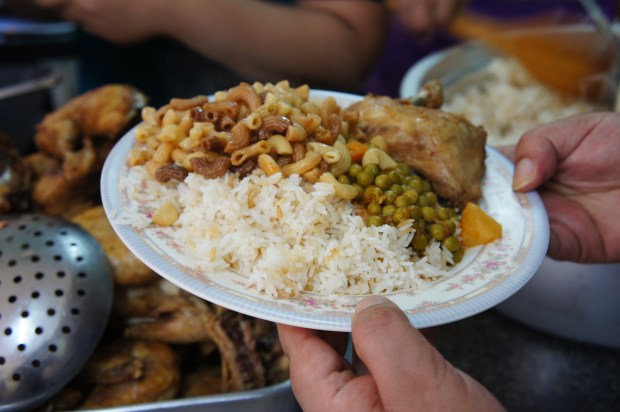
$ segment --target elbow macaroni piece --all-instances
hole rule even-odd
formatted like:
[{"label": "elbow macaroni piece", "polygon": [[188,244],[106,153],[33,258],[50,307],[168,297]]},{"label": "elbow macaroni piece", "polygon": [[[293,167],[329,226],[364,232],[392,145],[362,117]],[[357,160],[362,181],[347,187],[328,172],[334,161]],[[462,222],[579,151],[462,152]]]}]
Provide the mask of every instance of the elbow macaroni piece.
[{"label": "elbow macaroni piece", "polygon": [[334,148],[338,151],[339,155],[338,162],[332,165],[331,170],[332,175],[336,177],[340,176],[346,173],[349,169],[352,163],[351,154],[346,145],[342,140],[338,139],[334,144]]},{"label": "elbow macaroni piece", "polygon": [[331,184],[334,187],[336,196],[341,199],[350,200],[354,199],[358,195],[358,191],[353,185],[344,184],[340,182],[330,173],[326,172],[321,175],[319,181],[325,183]]},{"label": "elbow macaroni piece", "polygon": [[279,155],[291,155],[293,152],[293,148],[291,144],[284,136],[280,135],[272,135],[267,141],[271,146],[272,150]]},{"label": "elbow macaroni piece", "polygon": [[266,141],[261,141],[245,147],[232,153],[230,157],[232,166],[237,166],[242,164],[242,163],[251,158],[259,156],[261,154],[270,152],[271,148],[270,144]]},{"label": "elbow macaroni piece", "polygon": [[293,174],[297,174],[302,175],[316,167],[320,163],[322,158],[320,154],[315,152],[308,152],[304,158],[294,163],[289,164],[282,167],[282,171],[284,175],[288,177]]},{"label": "elbow macaroni piece", "polygon": [[269,154],[263,153],[258,156],[257,163],[258,161],[258,167],[265,172],[267,176],[271,176],[276,173],[281,173],[281,168],[273,158]]},{"label": "elbow macaroni piece", "polygon": [[378,165],[381,170],[396,168],[397,164],[387,153],[380,149],[376,148],[369,148],[364,154],[362,161],[362,165],[365,166],[369,164],[374,164]]}]

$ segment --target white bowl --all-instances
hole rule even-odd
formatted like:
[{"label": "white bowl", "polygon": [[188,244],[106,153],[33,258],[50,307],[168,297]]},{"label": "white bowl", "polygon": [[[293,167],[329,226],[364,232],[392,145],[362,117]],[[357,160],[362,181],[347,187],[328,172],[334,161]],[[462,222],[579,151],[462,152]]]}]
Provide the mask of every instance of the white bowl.
[{"label": "white bowl", "polygon": [[601,345],[620,348],[620,264],[579,264],[571,262],[561,262],[546,258],[538,271],[526,285],[512,296],[496,307],[502,313],[514,319],[537,329],[574,340]]}]

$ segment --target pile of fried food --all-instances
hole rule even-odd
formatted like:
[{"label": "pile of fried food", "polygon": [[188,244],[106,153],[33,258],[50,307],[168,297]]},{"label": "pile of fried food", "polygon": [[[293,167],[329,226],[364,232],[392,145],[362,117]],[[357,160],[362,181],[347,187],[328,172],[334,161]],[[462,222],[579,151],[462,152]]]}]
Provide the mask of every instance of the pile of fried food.
[{"label": "pile of fried food", "polygon": [[281,349],[274,324],[237,313],[212,304],[185,292],[159,276],[135,257],[116,235],[106,217],[99,198],[99,182],[101,169],[107,155],[120,136],[138,120],[140,111],[146,102],[144,95],[134,88],[122,85],[108,85],[79,96],[46,117],[36,128],[35,141],[37,151],[22,156],[8,137],[0,133],[0,214],[27,212],[35,212],[62,217],[82,226],[100,242],[114,269],[115,294],[112,314],[105,333],[95,353],[77,377],[40,410],[48,411],[101,408],[256,389],[288,380],[288,361]]}]

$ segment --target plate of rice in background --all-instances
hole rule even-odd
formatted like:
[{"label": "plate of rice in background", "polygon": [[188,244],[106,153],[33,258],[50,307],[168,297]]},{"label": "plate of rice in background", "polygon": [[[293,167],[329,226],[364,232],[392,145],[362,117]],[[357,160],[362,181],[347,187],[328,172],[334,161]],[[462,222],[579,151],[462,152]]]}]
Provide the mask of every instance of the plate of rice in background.
[{"label": "plate of rice in background", "polygon": [[428,55],[409,69],[401,82],[400,95],[404,98],[412,96],[424,82],[430,79],[440,79],[444,85],[445,95],[443,110],[464,116],[473,123],[483,125],[488,133],[487,145],[500,146],[516,144],[524,132],[546,123],[573,115],[603,109],[600,105],[578,98],[565,96],[536,81],[516,59],[502,55],[477,42],[473,42],[460,45]]},{"label": "plate of rice in background", "polygon": [[[117,234],[135,255],[163,277],[201,298],[238,312],[270,321],[321,330],[350,331],[355,306],[365,295],[382,293],[401,307],[415,326],[422,328],[451,322],[479,313],[500,303],[521,288],[537,270],[546,253],[549,234],[547,215],[537,193],[522,194],[511,191],[513,165],[497,151],[487,146],[481,200],[477,203],[502,226],[502,237],[491,243],[466,249],[459,262],[449,266],[451,255],[445,255],[439,247],[428,247],[423,258],[413,256],[409,246],[414,235],[409,222],[398,227],[365,225],[350,202],[337,198],[335,185],[322,182],[304,186],[299,175],[266,174],[258,170],[240,179],[238,174],[229,172],[211,180],[191,172],[180,181],[161,183],[148,174],[148,166],[133,162],[137,141],[145,141],[146,120],[127,133],[115,146],[104,164],[101,185],[102,200],[107,215]],[[355,95],[310,89],[308,101],[319,102],[331,97],[342,109],[364,97]],[[167,210],[167,205],[174,205],[177,214],[170,225],[153,224],[155,216]]]}]

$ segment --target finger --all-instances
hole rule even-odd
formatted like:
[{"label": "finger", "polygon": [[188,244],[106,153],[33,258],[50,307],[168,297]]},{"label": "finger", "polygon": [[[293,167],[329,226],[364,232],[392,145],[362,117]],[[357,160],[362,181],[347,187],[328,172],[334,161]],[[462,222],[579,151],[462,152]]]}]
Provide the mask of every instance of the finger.
[{"label": "finger", "polygon": [[448,369],[448,365],[443,358],[423,336],[420,332],[413,328],[405,315],[397,306],[387,299],[379,296],[373,296],[364,300],[359,304],[353,322],[353,340],[356,353],[368,368],[376,382],[379,393],[386,409],[390,410],[390,405],[395,404],[403,395],[411,392],[411,385],[420,385],[428,388],[428,382],[441,383],[439,376],[445,376]]},{"label": "finger", "polygon": [[[572,218],[572,214],[565,210],[565,202],[554,194],[546,191],[541,191],[540,194],[545,206],[549,212],[550,238],[547,253],[548,256],[554,259],[576,259],[579,251],[579,245],[576,241],[575,234],[565,223],[565,217]],[[564,213],[552,213],[560,208]]]},{"label": "finger", "polygon": [[515,165],[515,173],[513,181],[513,190],[526,191],[535,189],[554,175],[559,164],[573,153],[598,125],[605,122],[612,123],[607,114],[601,113],[577,115],[546,124],[529,131],[523,135],[516,147]]},{"label": "finger", "polygon": [[319,337],[320,332],[278,324],[278,330],[283,349],[289,358],[291,384],[297,400],[302,408],[306,412],[332,410],[369,410],[369,405],[380,405],[380,401],[375,383],[371,376],[357,377],[349,365],[344,359],[337,355],[333,348]]},{"label": "finger", "polygon": [[286,325],[278,324],[277,326],[280,340],[284,351],[290,361],[290,376],[293,389],[300,403],[311,402],[313,397],[320,393],[327,397],[331,397],[347,383],[356,377],[349,366],[336,352],[330,345],[319,337],[316,331]]},{"label": "finger", "polygon": [[367,367],[357,353],[357,352],[353,346],[352,355],[352,367],[354,371],[358,376],[366,375],[370,372],[369,371]]},{"label": "finger", "polygon": [[348,347],[349,337],[348,333],[337,332],[323,331],[318,331],[317,336],[326,342],[330,346],[331,346],[340,357],[344,357]]},{"label": "finger", "polygon": [[602,262],[607,261],[605,242],[597,230],[583,230],[583,225],[576,225],[575,222],[588,222],[591,227],[596,226],[587,212],[580,204],[551,191],[541,190],[540,195],[548,211],[550,228],[550,240],[547,255],[554,259],[587,262]]},{"label": "finger", "polygon": [[559,160],[557,150],[552,142],[543,131],[537,130],[532,131],[534,132],[526,133],[519,142],[516,148],[515,155],[515,169],[513,179],[513,190],[525,192],[535,189],[550,178],[555,173],[557,166]]}]

